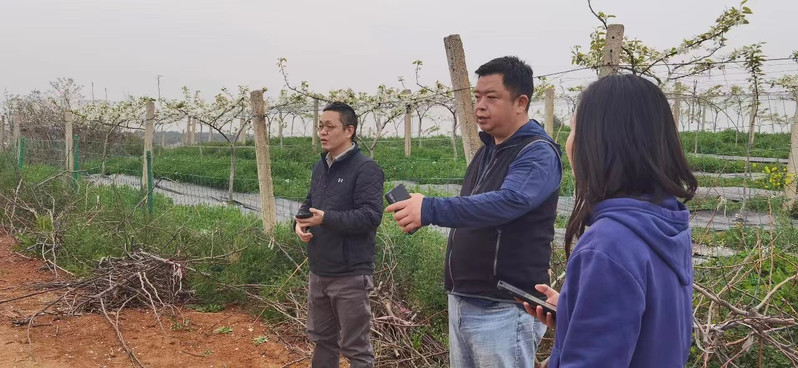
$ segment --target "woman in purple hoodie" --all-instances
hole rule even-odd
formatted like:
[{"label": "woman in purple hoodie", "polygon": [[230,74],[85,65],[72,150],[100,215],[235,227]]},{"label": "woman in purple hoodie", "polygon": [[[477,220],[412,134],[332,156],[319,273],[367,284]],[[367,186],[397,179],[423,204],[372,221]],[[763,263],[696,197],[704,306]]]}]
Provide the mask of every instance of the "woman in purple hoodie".
[{"label": "woman in purple hoodie", "polygon": [[[684,367],[689,355],[692,327],[692,247],[689,212],[683,202],[692,198],[697,188],[697,182],[686,161],[667,99],[658,87],[642,77],[630,75],[607,76],[591,84],[582,94],[566,145],[576,182],[575,207],[567,226],[565,248],[568,259],[565,281],[560,293],[545,285],[537,285],[536,289],[547,296],[547,301],[557,305],[556,321],[540,307],[533,309],[525,303],[529,313],[555,329],[555,341],[550,360],[550,367]],[[571,253],[574,237],[578,239]]]}]

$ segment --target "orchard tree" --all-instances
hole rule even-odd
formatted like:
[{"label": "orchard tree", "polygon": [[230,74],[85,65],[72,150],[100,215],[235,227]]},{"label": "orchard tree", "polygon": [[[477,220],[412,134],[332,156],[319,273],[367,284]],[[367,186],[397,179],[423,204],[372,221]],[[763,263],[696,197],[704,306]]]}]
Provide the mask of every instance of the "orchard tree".
[{"label": "orchard tree", "polygon": [[446,85],[440,81],[436,81],[433,86],[428,86],[421,83],[420,71],[423,63],[420,59],[413,62],[415,66],[415,78],[416,84],[420,89],[418,93],[425,91],[426,99],[435,106],[439,106],[448,110],[452,117],[451,142],[453,153],[453,157],[456,161],[458,157],[457,130],[459,125],[457,117],[456,104],[454,97],[454,93],[451,87]]},{"label": "orchard tree", "polygon": [[210,102],[203,99],[199,91],[191,93],[187,87],[183,87],[184,97],[182,101],[164,101],[164,106],[168,109],[173,110],[185,117],[190,117],[199,123],[208,127],[210,132],[217,132],[230,147],[230,173],[228,183],[228,202],[233,203],[234,182],[236,165],[238,137],[244,132],[246,125],[239,126],[237,130],[234,126],[234,122],[245,116],[247,112],[252,111],[249,107],[249,91],[247,87],[239,86],[238,90],[235,95],[224,87]]},{"label": "orchard tree", "polygon": [[[621,68],[637,75],[647,76],[654,79],[661,85],[688,77],[700,75],[715,68],[723,68],[726,61],[732,60],[732,55],[718,55],[727,45],[727,36],[732,30],[749,23],[748,18],[752,13],[751,9],[745,5],[748,0],[743,0],[738,6],[724,10],[707,31],[683,40],[680,44],[662,49],[652,47],[637,39],[630,39],[624,35],[622,43],[622,52],[620,56]],[[605,45],[605,38],[609,20],[616,16],[595,10],[589,0],[588,6],[595,17],[599,20],[600,24],[590,35],[590,44],[585,48],[579,45],[572,47],[572,64],[598,71]]]},{"label": "orchard tree", "polygon": [[[101,133],[102,143],[100,175],[106,175],[106,162],[109,152],[109,144],[113,141],[118,143],[124,141],[126,132],[142,130],[143,117],[147,98],[136,98],[130,97],[124,101],[113,102],[102,100],[85,106],[73,113],[79,118],[78,122],[94,134]],[[131,152],[130,147],[125,147],[125,153],[137,153],[139,146]]]}]

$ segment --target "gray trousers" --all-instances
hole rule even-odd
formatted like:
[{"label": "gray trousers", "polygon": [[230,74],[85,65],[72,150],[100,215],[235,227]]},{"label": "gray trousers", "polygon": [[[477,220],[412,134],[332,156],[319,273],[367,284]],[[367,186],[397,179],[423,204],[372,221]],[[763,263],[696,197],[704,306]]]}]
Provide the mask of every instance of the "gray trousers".
[{"label": "gray trousers", "polygon": [[373,287],[372,275],[364,275],[337,277],[323,277],[311,273],[309,280],[307,332],[309,337],[315,344],[312,360],[312,368],[330,368],[339,366],[339,355],[342,354],[349,359],[351,368],[373,367],[374,361],[373,349],[369,338],[371,316],[369,294]]}]

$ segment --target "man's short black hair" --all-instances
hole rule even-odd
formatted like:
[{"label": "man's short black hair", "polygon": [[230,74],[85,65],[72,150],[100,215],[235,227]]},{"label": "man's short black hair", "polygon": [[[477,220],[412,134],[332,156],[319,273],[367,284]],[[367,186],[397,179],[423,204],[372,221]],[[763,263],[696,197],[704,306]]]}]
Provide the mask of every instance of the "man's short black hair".
[{"label": "man's short black hair", "polygon": [[340,119],[344,127],[350,126],[354,126],[354,131],[352,137],[352,141],[354,141],[356,137],[357,128],[358,124],[357,119],[357,115],[354,110],[351,106],[343,102],[336,101],[327,105],[322,111],[334,111],[340,113]]},{"label": "man's short black hair", "polygon": [[527,107],[528,112],[534,90],[533,72],[532,68],[518,57],[512,56],[506,56],[494,59],[482,65],[476,70],[476,74],[480,77],[496,74],[501,74],[503,78],[503,85],[510,92],[514,100],[522,95],[525,95],[531,100]]}]

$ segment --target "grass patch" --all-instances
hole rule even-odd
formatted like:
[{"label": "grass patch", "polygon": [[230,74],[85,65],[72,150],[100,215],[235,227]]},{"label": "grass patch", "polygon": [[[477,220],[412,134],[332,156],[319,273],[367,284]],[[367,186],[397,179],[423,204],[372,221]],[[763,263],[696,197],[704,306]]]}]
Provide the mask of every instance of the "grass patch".
[{"label": "grass patch", "polygon": [[[709,132],[680,132],[680,137],[685,151],[690,153],[694,152],[696,140],[698,140],[698,153],[735,156],[746,156],[746,152],[748,140],[748,133],[737,132],[736,130],[729,129],[717,133]],[[774,134],[766,133],[756,133],[753,146],[751,152],[751,156],[757,157],[781,158],[785,159],[789,156],[790,138],[790,134],[786,133],[778,133]]]},{"label": "grass patch", "polygon": [[[242,289],[231,285],[258,285],[262,297],[278,301],[289,290],[297,290],[306,286],[308,270],[305,261],[305,244],[299,241],[288,224],[279,224],[271,235],[262,234],[260,217],[241,213],[236,207],[176,206],[168,198],[156,195],[155,214],[147,214],[142,192],[126,187],[80,185],[78,192],[64,179],[47,180],[59,170],[47,167],[30,166],[20,174],[14,170],[0,170],[0,198],[11,198],[10,192],[16,190],[17,178],[24,177],[19,193],[24,202],[37,207],[37,213],[47,213],[45,206],[51,206],[51,195],[56,201],[54,212],[60,220],[53,223],[25,212],[13,218],[0,217],[0,226],[17,229],[21,249],[40,255],[39,245],[51,238],[59,239],[56,256],[58,265],[80,276],[90,274],[101,259],[140,249],[172,259],[207,259],[191,263],[193,267],[208,275],[191,274],[190,282],[196,296],[192,308],[199,311],[214,312],[229,304],[248,304]],[[441,340],[446,338],[446,295],[442,285],[443,263],[446,236],[427,228],[411,236],[403,234],[390,216],[385,216],[378,234],[375,281],[395,283],[395,290],[413,311],[426,318],[430,325],[413,332],[421,336],[429,332]],[[191,329],[187,321],[175,320],[172,327],[179,330]],[[304,265],[297,272],[296,264]],[[266,317],[277,315],[268,311]]]},{"label": "grass patch", "polygon": [[[412,157],[404,157],[404,140],[399,138],[387,138],[380,141],[376,147],[374,157],[383,170],[387,181],[406,180],[424,184],[462,184],[466,166],[461,149],[461,143],[458,139],[458,158],[454,159],[449,136],[426,137],[421,148],[414,139]],[[214,143],[197,146],[166,149],[156,149],[153,170],[155,177],[222,189],[228,188],[231,148],[227,145]],[[300,200],[305,197],[309,185],[312,167],[321,157],[310,149],[310,137],[285,137],[282,149],[276,139],[271,142],[272,171],[275,194],[280,197]],[[254,192],[258,189],[255,151],[254,146],[237,146],[234,188],[235,192]],[[745,162],[698,156],[687,154],[689,165],[695,171],[711,173],[745,173]],[[106,159],[105,174],[115,173],[138,176],[141,170],[141,158],[134,156],[119,156]],[[567,156],[562,155],[563,179],[560,190],[562,195],[573,196],[574,182]],[[715,178],[701,177],[700,186],[742,186],[743,178]],[[89,173],[99,173],[102,165],[98,158],[84,162],[82,168]],[[706,133],[709,141],[716,140],[723,141],[728,132],[716,133]],[[784,140],[780,135],[763,135],[762,144]],[[559,131],[559,142],[564,143],[570,131],[567,127]],[[750,187],[764,189],[769,185],[765,182],[752,181]],[[721,146],[718,150],[706,153],[734,154]],[[752,172],[761,172],[762,168],[753,167]],[[689,133],[682,133],[683,137],[689,137]],[[784,165],[773,165],[779,169]]]}]

